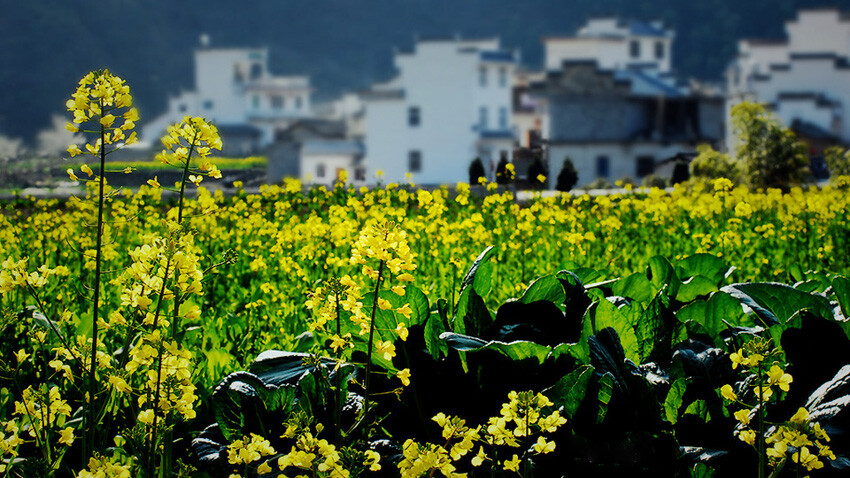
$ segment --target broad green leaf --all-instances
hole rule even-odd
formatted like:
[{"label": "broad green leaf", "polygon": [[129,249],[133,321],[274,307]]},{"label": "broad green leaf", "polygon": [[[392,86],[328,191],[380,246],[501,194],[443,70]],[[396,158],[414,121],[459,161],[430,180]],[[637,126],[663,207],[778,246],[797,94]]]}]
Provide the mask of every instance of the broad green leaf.
[{"label": "broad green leaf", "polygon": [[840,308],[844,317],[850,319],[850,280],[843,276],[837,276],[832,281],[832,287],[840,306]]},{"label": "broad green leaf", "polygon": [[633,324],[642,310],[638,304],[620,309],[608,300],[602,300],[598,304],[592,311],[595,330],[599,331],[607,327],[613,328],[619,336],[623,348],[625,352],[626,357],[636,363],[641,363],[641,351],[638,339]]},{"label": "broad green leaf", "polygon": [[689,256],[683,259],[676,264],[676,270],[680,278],[697,277],[702,277],[711,281],[715,286],[719,287],[723,282],[733,271],[735,267],[729,267],[723,260],[712,254],[704,253]]},{"label": "broad green leaf", "polygon": [[593,376],[593,367],[589,365],[583,365],[560,379],[553,385],[541,392],[555,404],[555,407],[563,407],[565,419],[571,419],[577,410],[585,396],[588,384]]},{"label": "broad green leaf", "polygon": [[655,256],[650,259],[647,269],[647,276],[654,288],[653,293],[654,294],[666,288],[666,294],[671,298],[676,296],[681,285],[681,281],[671,263],[667,258],[660,256]]},{"label": "broad green leaf", "polygon": [[550,354],[550,358],[557,358],[563,355],[568,355],[573,357],[581,364],[589,364],[590,360],[590,355],[589,346],[586,337],[582,337],[577,343],[571,344],[560,344],[555,347]]},{"label": "broad green leaf", "polygon": [[477,335],[493,321],[492,317],[484,302],[483,297],[489,293],[491,285],[492,267],[490,260],[495,254],[494,246],[489,246],[476,259],[463,280],[461,291],[459,295],[454,318],[451,325],[453,330],[458,333],[471,333]]},{"label": "broad green leaf", "polygon": [[598,395],[598,403],[599,405],[597,417],[597,424],[602,423],[606,416],[609,404],[613,395],[613,390],[615,379],[613,375],[609,372],[607,372],[599,378],[598,383],[599,388]]},{"label": "broad green leaf", "polygon": [[442,333],[446,332],[446,328],[445,324],[448,316],[448,309],[449,305],[445,299],[438,299],[437,304],[437,310],[431,313],[426,323],[424,330],[424,337],[427,349],[434,360],[438,360],[442,353],[444,356],[447,352],[447,348],[444,342],[439,338]]},{"label": "broad green leaf", "polygon": [[664,404],[664,409],[666,420],[672,424],[677,424],[680,409],[683,404],[683,399],[688,383],[688,379],[683,377],[676,379],[671,386],[665,399]]},{"label": "broad green leaf", "polygon": [[566,297],[562,283],[555,275],[547,275],[537,279],[530,284],[518,301],[526,304],[541,300],[545,300],[553,303],[559,306],[565,302]]},{"label": "broad green leaf", "polygon": [[642,302],[647,302],[651,300],[653,295],[652,285],[644,273],[636,273],[619,280],[612,288],[614,294],[620,296],[630,298]]},{"label": "broad green leaf", "polygon": [[510,342],[492,341],[486,342],[478,338],[454,333],[450,332],[446,332],[440,336],[449,346],[460,352],[473,353],[488,350],[495,351],[513,360],[523,360],[533,358],[540,364],[544,362],[552,351],[551,347],[527,341],[518,341]]},{"label": "broad green leaf", "polygon": [[764,326],[769,326],[775,323],[783,323],[800,310],[807,309],[814,314],[829,320],[833,318],[833,314],[827,298],[820,295],[803,292],[785,284],[775,283],[739,283],[721,288],[721,290],[730,294],[740,302],[750,308]]},{"label": "broad green leaf", "polygon": [[690,321],[701,325],[710,336],[716,337],[728,327],[724,321],[734,326],[743,326],[749,324],[741,320],[744,314],[740,304],[735,298],[725,292],[717,291],[712,294],[708,300],[702,299],[691,302],[677,311],[676,316],[680,322],[686,323]]},{"label": "broad green leaf", "polygon": [[711,417],[705,400],[698,399],[688,405],[688,406],[684,412],[684,414],[689,414],[694,415],[700,418],[703,422],[707,422],[711,420]]},{"label": "broad green leaf", "polygon": [[702,276],[694,276],[683,282],[675,298],[679,301],[684,303],[691,302],[699,296],[706,296],[713,292],[717,291],[718,289],[714,282],[709,279]]}]

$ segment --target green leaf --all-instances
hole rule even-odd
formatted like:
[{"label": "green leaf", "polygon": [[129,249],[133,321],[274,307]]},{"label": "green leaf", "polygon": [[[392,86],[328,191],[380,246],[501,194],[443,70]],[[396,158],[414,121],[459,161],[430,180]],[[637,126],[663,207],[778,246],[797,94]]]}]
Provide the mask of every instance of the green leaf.
[{"label": "green leaf", "polygon": [[627,306],[620,309],[608,300],[601,300],[592,311],[594,324],[597,331],[610,327],[616,331],[620,338],[626,357],[636,363],[641,363],[641,350],[638,338],[633,325],[642,310],[638,303],[631,306]]},{"label": "green leaf", "polygon": [[832,281],[832,287],[840,306],[842,313],[845,318],[850,318],[850,280],[843,276],[837,276]]},{"label": "green leaf", "polygon": [[537,279],[530,284],[519,299],[519,302],[527,304],[541,300],[545,300],[553,303],[557,305],[563,304],[566,299],[564,288],[560,280],[554,275],[547,275]]},{"label": "green leaf", "polygon": [[459,295],[454,318],[451,325],[453,330],[458,333],[471,333],[477,335],[493,321],[492,317],[484,302],[483,297],[489,293],[491,285],[492,265],[489,261],[495,254],[494,246],[489,246],[479,256],[472,265],[463,280],[461,291]]},{"label": "green leaf", "polygon": [[726,292],[751,309],[754,315],[759,318],[763,325],[769,326],[775,323],[783,323],[800,310],[806,309],[814,314],[829,320],[833,319],[833,314],[827,298],[820,295],[803,292],[785,284],[775,283],[739,283],[721,288],[722,291]]},{"label": "green leaf", "polygon": [[671,298],[676,296],[681,285],[681,281],[672,265],[668,259],[662,256],[655,256],[650,259],[647,269],[647,275],[653,287],[653,295],[666,288],[666,294]]},{"label": "green leaf", "polygon": [[565,418],[571,419],[579,407],[586,394],[587,387],[593,375],[594,368],[589,365],[583,365],[560,379],[553,385],[541,392],[555,404],[555,407],[563,407]]},{"label": "green leaf", "polygon": [[711,420],[711,417],[705,400],[699,399],[689,404],[684,413],[694,415],[702,419],[703,422],[707,422]]},{"label": "green leaf", "polygon": [[599,378],[598,383],[599,388],[598,393],[598,399],[599,405],[597,417],[597,424],[602,423],[606,416],[609,404],[613,395],[613,390],[615,379],[613,375],[609,372],[607,372]]},{"label": "green leaf", "polygon": [[715,478],[715,470],[710,467],[704,463],[696,463],[690,471],[690,478]]},{"label": "green leaf", "polygon": [[712,294],[708,300],[702,299],[691,302],[677,311],[676,316],[681,322],[686,323],[690,321],[701,325],[709,336],[716,337],[728,327],[724,321],[734,326],[745,326],[750,324],[743,320],[744,313],[738,300],[725,292],[717,291]]},{"label": "green leaf", "polygon": [[641,273],[636,273],[619,280],[612,288],[613,293],[616,295],[633,299],[642,302],[647,302],[651,300],[653,296],[653,290],[652,285],[646,275]]},{"label": "green leaf", "polygon": [[579,364],[589,364],[590,360],[590,351],[587,338],[583,336],[577,343],[571,344],[564,343],[556,346],[550,354],[550,358],[555,359],[563,355],[568,355],[574,357]]},{"label": "green leaf", "polygon": [[703,276],[694,276],[683,282],[675,298],[681,302],[691,302],[699,296],[706,296],[713,292],[719,290],[713,281]]},{"label": "green leaf", "polygon": [[447,354],[448,349],[443,341],[439,338],[442,333],[446,332],[446,323],[448,315],[448,304],[446,300],[441,298],[437,302],[437,310],[430,314],[424,329],[424,337],[427,349],[434,360],[438,360],[441,355]]},{"label": "green leaf", "polygon": [[537,360],[538,364],[542,364],[552,352],[552,348],[547,346],[528,341],[518,341],[510,342],[492,341],[486,342],[478,338],[450,332],[446,332],[439,337],[450,347],[460,352],[473,353],[488,350],[497,352],[513,360],[523,360],[532,358]]},{"label": "green leaf", "polygon": [[[415,287],[408,286],[403,296],[398,295],[390,290],[380,290],[377,298],[386,300],[392,307],[385,310],[377,307],[375,311],[374,326],[374,341],[388,341],[394,343],[399,339],[396,329],[401,323],[408,327],[425,323],[430,315],[428,302],[427,298],[421,290]],[[391,361],[385,359],[372,351],[372,362],[391,372],[397,372]],[[373,295],[369,294],[362,299],[364,313],[371,314],[373,302]],[[362,340],[355,340],[355,347],[365,353],[368,346],[366,338],[362,336]],[[408,304],[412,311],[409,319],[395,310]],[[359,337],[355,331],[352,336]]]},{"label": "green leaf", "polygon": [[679,411],[683,403],[683,399],[688,383],[688,379],[683,377],[675,380],[671,386],[664,402],[664,410],[667,421],[674,425],[678,421]]},{"label": "green leaf", "polygon": [[732,272],[735,269],[725,264],[723,260],[712,254],[704,253],[690,255],[678,262],[676,268],[679,278],[700,277],[710,280],[715,286],[719,287],[723,282]]}]

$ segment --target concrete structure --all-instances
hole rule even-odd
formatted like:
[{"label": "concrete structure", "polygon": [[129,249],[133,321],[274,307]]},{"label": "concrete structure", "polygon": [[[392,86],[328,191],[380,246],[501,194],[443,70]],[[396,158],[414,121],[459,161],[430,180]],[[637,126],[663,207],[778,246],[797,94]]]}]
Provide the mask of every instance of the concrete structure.
[{"label": "concrete structure", "polygon": [[169,98],[167,111],[144,126],[142,130],[142,140],[156,147],[167,126],[182,119],[184,115],[202,116],[214,122],[222,134],[226,154],[241,155],[253,153],[271,143],[277,131],[284,129],[294,121],[312,116],[310,99],[311,89],[308,76],[272,76],[268,70],[268,51],[264,48],[240,49],[236,48],[218,49],[203,47],[195,50],[195,89]]},{"label": "concrete structure", "polygon": [[657,22],[622,21],[615,19],[593,19],[573,37],[550,37],[543,40],[546,50],[546,78],[529,86],[527,93],[538,100],[536,107],[545,109],[548,122],[543,123],[547,130],[549,173],[556,178],[566,157],[571,159],[579,175],[579,186],[601,178],[611,182],[625,178],[638,179],[656,172],[656,166],[673,157],[693,152],[699,143],[706,142],[719,145],[724,132],[722,96],[708,94],[678,84],[671,72],[670,55],[674,33]]},{"label": "concrete structure", "polygon": [[267,178],[270,183],[280,182],[285,177],[296,177],[309,184],[318,184],[331,185],[339,175],[340,170],[346,170],[348,182],[360,185],[365,183],[365,171],[363,165],[364,147],[359,140],[348,138],[346,123],[342,120],[307,119],[297,121],[285,130],[277,132],[274,143],[265,150],[268,159]]},{"label": "concrete structure", "polygon": [[[785,27],[787,38],[781,40],[741,39],[738,45],[738,54],[726,71],[728,95],[727,114],[733,105],[745,100],[766,103],[786,125],[797,131],[802,136],[813,137],[825,143],[850,143],[850,121],[845,120],[850,106],[850,13],[828,8],[799,11],[796,19],[787,21]],[[730,129],[727,134],[727,147],[734,151],[734,138]],[[816,156],[820,151],[811,151]]]},{"label": "concrete structure", "polygon": [[580,28],[574,37],[545,37],[543,41],[545,52],[545,70],[550,71],[558,71],[564,61],[593,60],[604,70],[638,69],[652,71],[658,75],[669,75],[671,71],[671,54],[674,31],[665,28],[660,22],[625,21],[615,18],[597,18],[588,20],[586,25]]},{"label": "concrete structure", "polygon": [[374,85],[360,95],[365,104],[365,137],[367,178],[373,178],[376,170],[383,170],[385,181],[403,181],[406,173],[412,173],[414,181],[420,184],[442,184],[468,180],[468,168],[474,157],[481,157],[492,176],[497,161],[502,154],[510,156],[515,137],[512,127],[512,78],[518,62],[517,54],[500,49],[498,39],[468,40],[458,38],[418,40],[412,50],[396,52],[394,60],[398,75],[388,82]]}]

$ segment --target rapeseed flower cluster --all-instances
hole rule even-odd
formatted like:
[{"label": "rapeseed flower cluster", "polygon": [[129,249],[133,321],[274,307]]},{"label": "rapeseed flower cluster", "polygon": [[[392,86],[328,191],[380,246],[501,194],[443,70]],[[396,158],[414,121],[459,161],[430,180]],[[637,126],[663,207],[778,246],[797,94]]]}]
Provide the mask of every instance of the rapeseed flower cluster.
[{"label": "rapeseed flower cluster", "polygon": [[[69,122],[66,127],[71,132],[95,133],[100,136],[94,141],[85,145],[85,152],[74,143],[67,150],[72,157],[81,154],[100,155],[106,145],[122,142],[125,146],[137,142],[136,132],[132,131],[139,118],[137,110],[131,107],[132,97],[125,81],[106,70],[91,72],[81,79],[77,89],[66,103],[67,110],[73,114],[73,122]],[[94,174],[87,165],[80,168],[90,177]],[[94,129],[85,129],[84,123],[95,121]],[[68,173],[72,180],[78,180],[73,170],[69,168]]]},{"label": "rapeseed flower cluster", "polygon": [[776,467],[782,459],[788,458],[799,467],[807,472],[819,469],[824,467],[823,458],[835,460],[836,456],[826,443],[830,442],[830,438],[817,422],[810,422],[808,410],[801,407],[786,423],[778,425],[772,433],[766,438],[766,443],[771,446],[766,450],[771,466]]},{"label": "rapeseed flower cluster", "polygon": [[78,473],[76,478],[131,478],[131,468],[129,464],[122,463],[115,457],[112,458],[96,455],[89,460],[88,470],[83,470]]},{"label": "rapeseed flower cluster", "polygon": [[[207,159],[214,149],[222,150],[222,141],[216,127],[204,118],[185,116],[181,122],[169,126],[161,141],[165,147],[155,158],[162,163],[183,169],[185,178],[197,186],[201,183],[204,175],[218,179],[222,177],[220,170]],[[197,168],[190,168],[190,160],[194,157],[202,158],[200,164]],[[160,187],[156,177],[148,182],[151,186]],[[186,176],[190,172],[194,173]]]},{"label": "rapeseed flower cluster", "polygon": [[[486,426],[469,427],[463,419],[439,413],[432,418],[441,428],[445,445],[421,444],[409,438],[403,445],[403,459],[398,465],[402,478],[412,478],[439,471],[445,477],[466,477],[466,473],[457,473],[457,462],[467,455],[471,455],[470,465],[477,468],[489,462],[492,467],[521,474],[520,469],[522,462],[532,455],[547,454],[555,451],[556,443],[545,439],[544,434],[554,433],[558,428],[566,423],[566,419],[560,415],[560,409],[545,413],[555,405],[542,394],[529,391],[522,392],[510,391],[508,402],[503,404],[498,417],[491,417]],[[510,458],[499,460],[496,455],[505,447],[519,449],[517,454],[512,452]],[[478,453],[472,454],[477,443]]]}]

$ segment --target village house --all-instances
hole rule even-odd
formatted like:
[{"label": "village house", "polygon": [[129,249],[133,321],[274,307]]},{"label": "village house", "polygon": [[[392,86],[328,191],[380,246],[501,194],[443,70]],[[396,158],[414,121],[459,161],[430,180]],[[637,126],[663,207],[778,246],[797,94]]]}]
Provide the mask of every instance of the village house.
[{"label": "village house", "polygon": [[167,111],[143,126],[141,140],[157,148],[159,139],[169,125],[179,121],[186,115],[205,117],[215,123],[224,140],[225,150],[222,154],[241,156],[254,154],[273,142],[276,132],[287,129],[294,121],[312,117],[310,77],[302,76],[273,76],[268,69],[268,50],[264,48],[210,48],[208,38],[202,37],[201,47],[195,50],[195,90],[182,92],[176,97],[169,98]]},{"label": "village house", "polygon": [[612,183],[619,179],[629,178],[636,180],[657,172],[657,165],[670,163],[667,159],[694,151],[699,143],[719,144],[723,137],[723,98],[718,94],[709,94],[679,84],[672,72],[670,59],[674,33],[660,24],[604,18],[591,20],[573,37],[544,37],[546,77],[529,86],[526,94],[538,99],[538,108],[544,108],[548,117],[545,138],[548,142],[549,172],[554,176],[559,172],[565,158],[570,158],[578,173],[580,185],[603,179]]},{"label": "village house", "polygon": [[[741,39],[738,43],[738,54],[726,71],[727,89],[727,114],[736,103],[747,100],[765,103],[783,123],[808,142],[813,161],[812,165],[815,173],[822,173],[823,164],[819,157],[826,146],[850,143],[850,121],[844,120],[850,100],[850,14],[833,8],[800,10],[796,18],[785,23],[786,38],[780,40],[758,39]],[[734,150],[734,137],[730,127],[727,132],[727,148]]]},{"label": "village house", "polygon": [[517,53],[501,49],[498,39],[422,38],[409,50],[397,51],[394,58],[397,76],[385,83],[376,84],[360,95],[365,105],[365,162],[367,179],[373,179],[376,171],[383,171],[385,181],[404,181],[408,172],[417,184],[449,184],[468,180],[468,167],[475,157],[481,157],[491,179],[497,162],[502,155],[509,156],[514,144],[515,136],[512,126],[512,79],[519,60]]}]

